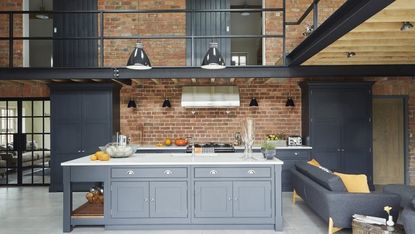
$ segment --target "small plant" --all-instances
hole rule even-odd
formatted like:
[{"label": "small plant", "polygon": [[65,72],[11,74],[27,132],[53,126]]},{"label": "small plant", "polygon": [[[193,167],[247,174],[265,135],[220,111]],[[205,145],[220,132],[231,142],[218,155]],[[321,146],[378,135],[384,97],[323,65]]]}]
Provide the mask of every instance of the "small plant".
[{"label": "small plant", "polygon": [[393,208],[389,206],[385,206],[384,209],[387,213],[389,217],[390,216],[390,212],[392,209]]},{"label": "small plant", "polygon": [[276,146],[273,142],[268,141],[264,141],[261,146],[262,149],[267,150],[274,150]]}]

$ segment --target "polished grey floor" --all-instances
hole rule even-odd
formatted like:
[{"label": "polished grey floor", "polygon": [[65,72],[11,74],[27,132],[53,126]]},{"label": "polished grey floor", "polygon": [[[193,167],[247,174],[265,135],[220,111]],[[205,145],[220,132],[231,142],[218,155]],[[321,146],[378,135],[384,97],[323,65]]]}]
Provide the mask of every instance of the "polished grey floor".
[{"label": "polished grey floor", "polygon": [[[62,193],[48,193],[48,187],[21,187],[19,188],[0,188],[0,234],[23,234],[27,233],[34,234],[45,234],[62,233]],[[327,233],[327,225],[319,218],[300,200],[295,206],[291,201],[291,193],[283,193],[283,205],[284,227],[283,232],[277,232],[287,234],[319,234]],[[100,233],[115,233],[154,234],[276,234],[276,232],[270,230],[193,230],[185,231],[181,230],[167,231],[136,231],[107,231],[102,227],[78,227],[73,230],[73,233],[85,233],[89,234]],[[84,201],[83,194],[76,194],[74,204],[80,204]],[[344,234],[351,233],[349,230],[338,232]]]}]

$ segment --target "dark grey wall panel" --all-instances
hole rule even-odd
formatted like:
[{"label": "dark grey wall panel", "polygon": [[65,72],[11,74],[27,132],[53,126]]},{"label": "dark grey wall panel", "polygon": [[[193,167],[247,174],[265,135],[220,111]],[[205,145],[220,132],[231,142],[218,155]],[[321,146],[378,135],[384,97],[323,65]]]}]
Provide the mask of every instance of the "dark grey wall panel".
[{"label": "dark grey wall panel", "polygon": [[[53,63],[54,67],[97,67],[98,44],[98,40],[54,40],[53,45]],[[97,14],[71,14],[55,14],[53,19],[55,28],[54,37],[94,37],[98,36]],[[55,11],[93,10],[97,10],[97,0],[72,0],[68,1],[60,0],[54,0],[53,7]]]},{"label": "dark grey wall panel", "polygon": [[[230,28],[228,32],[226,27],[230,27],[230,13],[228,12],[196,12],[194,13],[188,13],[187,18],[187,34],[196,36],[217,35],[230,35]],[[203,58],[209,47],[209,43],[212,41],[219,43],[219,49],[226,62],[226,65],[230,65],[231,57],[230,55],[231,51],[231,42],[230,38],[212,39],[203,38],[205,39],[194,39],[194,43],[192,48],[191,40],[187,40],[187,65],[200,66],[203,60]],[[202,9],[230,9],[230,0],[187,0],[187,8],[199,10]],[[194,55],[192,64],[192,50]]]}]

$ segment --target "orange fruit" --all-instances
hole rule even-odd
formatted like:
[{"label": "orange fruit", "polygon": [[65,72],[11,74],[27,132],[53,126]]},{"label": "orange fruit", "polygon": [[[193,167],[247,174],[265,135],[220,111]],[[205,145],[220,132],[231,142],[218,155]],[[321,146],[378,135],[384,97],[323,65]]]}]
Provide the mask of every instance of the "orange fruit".
[{"label": "orange fruit", "polygon": [[96,161],[98,159],[96,155],[94,154],[90,156],[90,160],[92,161]]},{"label": "orange fruit", "polygon": [[105,154],[101,154],[99,160],[103,161],[107,161],[110,160],[110,156],[108,154],[104,153]]}]

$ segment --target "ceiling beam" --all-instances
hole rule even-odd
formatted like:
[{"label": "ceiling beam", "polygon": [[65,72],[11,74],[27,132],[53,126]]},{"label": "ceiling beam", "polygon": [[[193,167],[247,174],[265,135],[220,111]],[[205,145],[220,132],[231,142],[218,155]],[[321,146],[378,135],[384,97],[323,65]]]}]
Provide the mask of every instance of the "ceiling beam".
[{"label": "ceiling beam", "polygon": [[[176,67],[152,68],[151,72],[143,71],[137,72],[124,68],[120,69],[120,77],[115,80],[125,82],[131,86],[131,79],[164,79],[168,78],[185,79],[192,79],[195,83],[197,78],[236,78],[240,79],[261,78],[286,78],[309,77],[324,77],[355,76],[415,76],[415,65],[401,65],[400,64],[387,66],[383,65],[363,66],[302,66],[291,66],[293,67],[282,66],[230,67],[222,70],[210,71],[196,67]],[[113,77],[113,72],[112,68],[67,68],[63,69],[51,68],[16,68],[10,69],[2,68],[0,71],[0,80],[52,80],[56,82],[61,81],[70,81],[70,79],[91,79],[99,77],[99,79],[112,81]]]},{"label": "ceiling beam", "polygon": [[300,65],[350,31],[393,2],[395,0],[348,0],[309,36],[287,56],[287,66],[296,66]]}]

